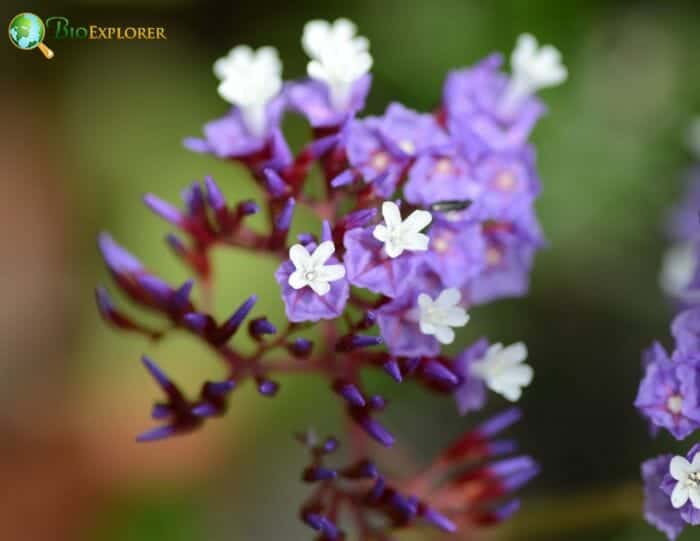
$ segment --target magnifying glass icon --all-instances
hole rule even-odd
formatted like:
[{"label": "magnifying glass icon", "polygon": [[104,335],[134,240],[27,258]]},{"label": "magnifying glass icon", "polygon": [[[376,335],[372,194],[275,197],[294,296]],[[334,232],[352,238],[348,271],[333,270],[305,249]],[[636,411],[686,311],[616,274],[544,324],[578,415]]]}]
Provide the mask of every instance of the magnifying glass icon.
[{"label": "magnifying glass icon", "polygon": [[42,42],[45,36],[45,25],[41,18],[32,13],[25,12],[17,15],[11,19],[8,29],[9,38],[13,45],[22,50],[31,50],[37,48],[42,52],[46,59],[50,59],[54,57],[54,52]]}]

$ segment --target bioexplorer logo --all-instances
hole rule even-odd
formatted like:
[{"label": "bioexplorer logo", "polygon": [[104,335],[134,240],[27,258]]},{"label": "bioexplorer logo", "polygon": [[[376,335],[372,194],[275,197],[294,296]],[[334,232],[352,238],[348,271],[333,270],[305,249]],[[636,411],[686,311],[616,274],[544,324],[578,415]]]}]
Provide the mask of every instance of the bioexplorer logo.
[{"label": "bioexplorer logo", "polygon": [[91,24],[86,26],[72,26],[67,17],[59,16],[53,16],[46,19],[46,23],[50,36],[55,40],[70,39],[107,40],[167,40],[166,32],[164,27],[122,26],[103,26],[95,24]]},{"label": "bioexplorer logo", "polygon": [[84,40],[167,40],[165,27],[147,26],[103,26],[96,24],[91,24],[84,26],[73,26],[66,16],[51,16],[44,21],[33,13],[25,12],[17,15],[10,21],[8,32],[11,43],[21,50],[31,50],[37,48],[42,52],[47,59],[53,58],[54,54],[52,50],[42,42],[47,36],[57,40],[69,39]]},{"label": "bioexplorer logo", "polygon": [[52,50],[43,44],[46,32],[46,28],[41,18],[32,13],[25,12],[19,14],[12,18],[8,28],[8,32],[11,43],[21,50],[31,50],[37,48],[42,52],[47,59],[53,58],[54,54]]}]

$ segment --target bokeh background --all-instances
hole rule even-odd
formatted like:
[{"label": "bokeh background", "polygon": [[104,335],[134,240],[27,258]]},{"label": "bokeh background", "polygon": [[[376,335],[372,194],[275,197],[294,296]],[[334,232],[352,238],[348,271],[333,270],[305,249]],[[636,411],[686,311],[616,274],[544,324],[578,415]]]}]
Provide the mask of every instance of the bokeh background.
[{"label": "bokeh background", "polygon": [[[298,41],[305,20],[350,16],[372,42],[375,81],[367,112],[380,112],[391,99],[428,111],[439,101],[445,71],[474,62],[493,50],[510,51],[519,32],[528,31],[561,49],[571,77],[565,85],[542,93],[551,110],[534,133],[545,190],[537,207],[551,246],[537,258],[530,296],[477,309],[462,337],[464,344],[484,333],[496,341],[526,340],[537,377],[521,401],[527,418],[515,431],[524,449],[543,462],[543,473],[524,493],[524,506],[513,521],[480,537],[497,540],[659,540],[663,537],[642,521],[639,461],[662,450],[681,449],[665,435],[652,442],[632,406],[640,374],[639,353],[655,336],[667,341],[672,310],[657,288],[658,264],[666,244],[662,225],[667,209],[683,190],[682,170],[691,162],[681,137],[691,116],[700,112],[700,4],[692,0],[645,1],[441,0],[206,2],[157,0],[3,3],[4,21],[21,11],[67,16],[73,24],[166,26],[167,42],[47,41],[57,55],[51,62],[7,44],[1,48],[0,114],[6,127],[1,141],[0,258],[0,453],[0,540],[154,541],[311,539],[311,532],[296,520],[297,504],[308,490],[297,481],[306,456],[290,437],[292,431],[312,424],[323,434],[339,425],[340,409],[321,381],[289,378],[279,398],[263,400],[248,388],[237,391],[228,416],[189,437],[157,445],[136,445],[133,435],[151,426],[147,411],[159,393],[137,360],[146,351],[193,392],[204,377],[219,377],[222,368],[206,349],[179,335],[157,345],[107,329],[95,314],[93,286],[110,281],[96,251],[96,234],[106,229],[163,276],[176,281],[187,276],[162,243],[168,228],[139,202],[147,190],[173,200],[186,183],[212,173],[231,197],[256,196],[242,170],[183,150],[182,137],[199,134],[202,123],[227,110],[216,92],[211,63],[235,44],[274,45],[281,50],[288,79],[304,75],[305,60]],[[367,382],[394,400],[385,420],[420,462],[481,417],[458,418],[451,402],[407,385],[397,387],[378,374]],[[283,316],[271,262],[235,252],[217,252],[217,312],[221,317],[254,290],[261,297],[257,310],[280,324]],[[307,131],[302,121],[290,120],[286,128],[297,147]],[[680,540],[700,539],[700,531],[687,531]],[[492,397],[493,411],[505,405]]]}]

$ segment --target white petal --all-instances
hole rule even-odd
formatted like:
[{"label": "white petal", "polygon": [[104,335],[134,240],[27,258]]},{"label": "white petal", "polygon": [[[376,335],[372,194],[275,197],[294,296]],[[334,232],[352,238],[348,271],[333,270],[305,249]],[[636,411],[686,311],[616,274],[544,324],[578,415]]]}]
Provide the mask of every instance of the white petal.
[{"label": "white petal", "polygon": [[669,472],[672,477],[677,480],[685,480],[691,470],[691,466],[689,462],[684,457],[680,456],[674,456],[671,461],[669,467]]},{"label": "white petal", "polygon": [[461,298],[461,294],[459,290],[455,288],[449,288],[442,291],[435,301],[438,306],[445,307],[450,307],[454,306],[458,304]]},{"label": "white petal", "polygon": [[317,279],[323,281],[330,282],[338,280],[344,277],[346,273],[345,267],[341,264],[330,265],[321,267],[317,269]]},{"label": "white petal", "polygon": [[502,353],[505,361],[510,364],[517,364],[523,361],[527,358],[527,350],[526,345],[522,342],[517,342],[505,348]]},{"label": "white petal", "polygon": [[384,218],[385,222],[389,229],[400,226],[402,222],[401,218],[400,209],[394,202],[390,201],[385,201],[382,205],[382,214]]},{"label": "white petal", "polygon": [[256,62],[272,73],[282,73],[282,64],[277,49],[271,46],[263,46],[258,49],[256,55]]},{"label": "white petal", "polygon": [[389,232],[387,227],[383,224],[379,224],[374,228],[373,233],[374,238],[384,243],[388,237]]},{"label": "white petal", "polygon": [[424,234],[420,233],[415,233],[411,234],[405,234],[402,238],[402,245],[405,250],[416,251],[426,251],[428,248],[430,240],[428,236]]},{"label": "white petal", "polygon": [[508,380],[519,387],[526,387],[531,383],[534,376],[534,370],[528,364],[520,364],[508,370],[507,377]]},{"label": "white petal", "polygon": [[455,333],[451,327],[441,325],[436,327],[435,337],[438,341],[443,344],[450,344],[454,341]]},{"label": "white petal", "polygon": [[335,20],[332,26],[332,30],[333,34],[336,38],[344,41],[352,39],[355,35],[357,31],[357,27],[353,22],[346,18],[341,17]]},{"label": "white petal", "polygon": [[302,244],[296,244],[291,246],[289,252],[289,256],[296,269],[304,269],[311,264],[311,257],[306,249]]},{"label": "white petal", "polygon": [[417,303],[420,308],[424,310],[428,309],[432,306],[433,302],[432,298],[427,294],[426,293],[422,293],[418,295],[417,299]]},{"label": "white petal", "polygon": [[689,490],[687,486],[683,483],[679,481],[674,488],[671,495],[671,502],[673,507],[677,509],[683,507],[689,498]]},{"label": "white petal", "polygon": [[320,296],[327,294],[330,290],[330,284],[327,282],[319,280],[312,280],[308,285],[312,288],[314,292]]},{"label": "white petal", "polygon": [[699,452],[694,455],[694,456],[691,462],[691,469],[696,472],[700,470],[700,452]]},{"label": "white petal", "polygon": [[692,488],[689,490],[689,494],[690,500],[692,504],[695,509],[700,509],[700,491],[696,488]]},{"label": "white petal", "polygon": [[535,37],[528,33],[523,33],[518,37],[515,48],[512,54],[511,61],[514,66],[520,66],[524,63],[527,62],[535,55],[537,47],[537,41]]},{"label": "white petal", "polygon": [[469,320],[469,316],[463,308],[459,307],[451,307],[446,313],[444,320],[443,319],[444,324],[448,325],[452,327],[461,327],[466,325]]},{"label": "white petal", "polygon": [[503,349],[503,347],[502,343],[495,343],[490,346],[489,347],[485,355],[485,359],[490,359],[500,354],[500,353]]},{"label": "white petal", "polygon": [[404,249],[401,245],[393,242],[385,242],[384,248],[388,256],[393,259],[399,256],[403,253]]},{"label": "white petal", "polygon": [[324,241],[318,245],[311,256],[312,263],[314,266],[318,266],[322,265],[334,254],[335,248],[333,241]]},{"label": "white petal", "polygon": [[289,285],[294,289],[297,290],[301,289],[307,285],[308,285],[308,281],[304,277],[304,272],[301,270],[296,270],[289,276],[288,281]]},{"label": "white petal", "polygon": [[430,212],[423,210],[415,210],[403,221],[402,228],[407,231],[419,232],[430,224],[432,220],[432,215]]},{"label": "white petal", "polygon": [[435,335],[437,331],[437,327],[435,325],[424,320],[420,320],[419,323],[419,327],[422,333],[428,335]]},{"label": "white petal", "polygon": [[330,32],[330,22],[323,20],[311,20],[305,24],[302,36],[302,46],[305,52],[311,57],[315,57],[319,55]]},{"label": "white petal", "polygon": [[307,72],[310,78],[322,81],[326,81],[330,78],[323,64],[315,60],[311,60],[307,65]]},{"label": "white petal", "polygon": [[510,386],[500,387],[500,390],[492,389],[506,399],[511,402],[517,402],[521,398],[522,394],[522,389],[516,385]]},{"label": "white petal", "polygon": [[227,57],[223,57],[216,60],[213,65],[213,70],[216,77],[221,80],[225,79],[227,74],[228,59]]}]

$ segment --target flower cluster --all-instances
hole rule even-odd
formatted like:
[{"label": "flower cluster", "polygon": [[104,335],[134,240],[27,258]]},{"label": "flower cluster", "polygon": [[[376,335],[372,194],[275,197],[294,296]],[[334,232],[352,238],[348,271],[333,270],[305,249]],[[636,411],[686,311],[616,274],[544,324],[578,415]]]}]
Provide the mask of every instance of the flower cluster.
[{"label": "flower cluster", "polygon": [[327,456],[335,452],[339,445],[338,439],[330,437],[320,443],[312,432],[298,435],[299,441],[308,448],[312,460],[302,473],[302,481],[315,484],[316,488],[301,508],[300,517],[307,525],[320,533],[319,540],[336,541],[346,536],[336,523],[340,514],[346,510],[352,513],[362,539],[373,539],[384,531],[387,524],[394,530],[409,527],[420,522],[449,534],[475,526],[497,523],[507,518],[519,508],[518,500],[498,503],[538,474],[539,467],[529,456],[520,456],[491,461],[495,457],[510,453],[516,448],[512,440],[494,440],[493,437],[516,421],[520,416],[518,409],[511,409],[487,421],[475,429],[466,433],[451,445],[426,468],[414,477],[397,480],[389,480],[370,459],[361,458],[342,468],[330,468],[325,463]]},{"label": "flower cluster", "polygon": [[[700,179],[697,170],[691,173],[687,197],[672,211],[669,229],[673,244],[664,257],[660,278],[661,287],[680,309],[670,327],[676,345],[670,355],[658,341],[643,353],[644,375],[634,404],[650,424],[652,435],[665,428],[676,440],[684,440],[700,427],[700,285],[698,274],[700,255]],[[700,525],[700,445],[694,445],[685,457],[666,454],[642,463],[642,474],[645,485],[645,518],[673,541],[687,525]],[[690,132],[691,147],[700,154],[700,122]]]},{"label": "flower cluster", "polygon": [[[183,192],[183,210],[148,193],[145,204],[180,232],[166,236],[167,244],[192,272],[195,279],[173,288],[104,233],[98,246],[117,285],[133,301],[164,316],[168,324],[162,328],[147,327],[113,304],[106,290],[98,287],[97,300],[103,319],[117,327],[160,340],[172,327],[182,329],[206,343],[220,356],[228,370],[225,381],[205,383],[197,400],[188,400],[149,358],[143,361],[167,397],[153,408],[152,417],[163,424],[139,437],[143,441],[164,438],[200,427],[206,419],[223,414],[234,387],[252,379],[261,395],[273,396],[281,389],[274,375],[290,372],[314,373],[326,379],[358,430],[353,438],[368,436],[386,448],[395,445],[395,436],[377,419],[389,401],[366,390],[360,376],[364,369],[381,369],[398,383],[410,379],[442,395],[455,398],[460,414],[483,407],[489,390],[515,402],[534,377],[523,342],[507,346],[482,338],[453,358],[442,350],[470,320],[468,310],[496,299],[526,294],[535,253],[545,243],[533,207],[540,190],[530,132],[546,108],[535,94],[541,88],[562,83],[567,75],[558,51],[550,46],[540,47],[533,36],[521,35],[511,59],[512,75],[502,72],[503,57],[495,54],[472,67],[451,72],[446,79],[441,103],[433,113],[421,113],[394,102],[379,116],[358,117],[370,89],[372,59],[368,42],[346,18],[334,22],[312,21],[305,26],[301,44],[309,58],[307,79],[283,82],[282,64],[275,48],[239,46],[214,63],[219,95],[233,106],[225,115],[204,125],[203,137],[185,139],[187,149],[243,164],[261,191],[262,202],[245,201],[229,204],[212,177],[193,184]],[[320,445],[307,440],[315,460],[304,479],[323,483],[318,495],[303,509],[302,518],[326,539],[342,538],[335,516],[342,501],[353,502],[360,531],[366,509],[384,515],[387,528],[406,526],[420,518],[447,531],[504,518],[514,507],[495,510],[483,506],[520,486],[537,471],[529,457],[475,468],[434,491],[404,483],[390,485],[368,461],[337,471],[321,467],[321,458],[336,447],[335,439]],[[263,315],[249,319],[246,329],[258,347],[246,354],[231,342],[254,308],[253,295],[221,323],[208,310],[212,281],[211,248],[224,245],[279,260],[276,276],[287,320],[279,329]],[[497,428],[515,419],[511,413],[472,433],[437,462],[439,471],[456,461],[485,459],[513,445],[487,441]],[[292,153],[280,126],[284,115],[291,112],[304,116],[310,125],[311,139],[296,155]],[[318,230],[289,236],[296,207],[305,207],[319,218]],[[260,211],[266,215],[268,226],[263,233],[250,227],[245,218]],[[306,186],[315,169],[321,172],[322,195],[313,195]],[[314,323],[320,330],[319,345],[302,335]],[[203,292],[198,303],[190,296],[195,281]],[[344,485],[360,483],[360,491],[335,486],[341,477]]]}]

